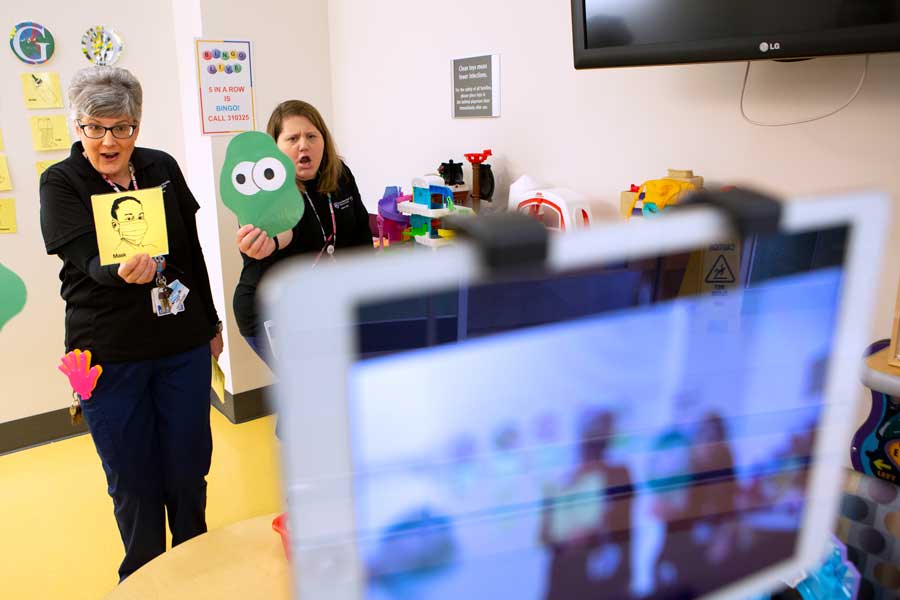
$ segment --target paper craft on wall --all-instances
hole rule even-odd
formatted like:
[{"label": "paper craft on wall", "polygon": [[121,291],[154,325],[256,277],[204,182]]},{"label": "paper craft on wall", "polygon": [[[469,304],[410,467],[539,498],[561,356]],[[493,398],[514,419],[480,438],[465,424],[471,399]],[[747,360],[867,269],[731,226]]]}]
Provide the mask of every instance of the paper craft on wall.
[{"label": "paper craft on wall", "polygon": [[92,196],[92,207],[101,265],[115,264],[125,262],[136,254],[164,255],[169,253],[164,202],[161,187],[106,194]]},{"label": "paper craft on wall", "polygon": [[33,147],[37,151],[68,150],[71,144],[65,115],[47,115],[43,116],[36,116],[30,117],[30,124],[32,133]]},{"label": "paper craft on wall", "polygon": [[295,182],[295,169],[293,163],[278,147],[272,137],[260,132],[245,132],[233,138],[229,143],[220,177],[220,191],[223,202],[238,218],[239,225],[251,224],[265,231],[270,237],[290,229],[298,223],[304,212],[304,202]]},{"label": "paper craft on wall", "polygon": [[0,234],[9,234],[17,232],[16,217],[15,200],[12,198],[0,198]]},{"label": "paper craft on wall", "polygon": [[81,42],[82,54],[92,63],[98,65],[111,65],[117,62],[124,48],[124,41],[115,29],[102,25],[98,25],[88,29],[82,37]]},{"label": "paper craft on wall", "polygon": [[15,273],[7,268],[2,264],[0,264],[0,331],[2,331],[4,326],[13,318],[22,311],[25,305],[27,297],[26,287],[23,280]]},{"label": "paper craft on wall", "polygon": [[10,48],[20,61],[30,64],[42,64],[51,59],[55,49],[55,42],[50,30],[38,23],[32,22],[21,22],[14,26],[10,33],[9,40]]},{"label": "paper craft on wall", "polygon": [[0,152],[4,151],[4,146],[3,141],[2,130],[0,130]]},{"label": "paper craft on wall", "polygon": [[26,108],[33,109],[63,108],[62,92],[58,73],[26,73],[21,75],[23,94]]},{"label": "paper craft on wall", "polygon": [[6,156],[0,155],[0,191],[8,191],[12,190],[12,184]]},{"label": "paper craft on wall", "polygon": [[36,161],[35,165],[38,178],[41,176],[44,171],[52,165],[64,159],[50,159],[48,160],[44,160]]}]

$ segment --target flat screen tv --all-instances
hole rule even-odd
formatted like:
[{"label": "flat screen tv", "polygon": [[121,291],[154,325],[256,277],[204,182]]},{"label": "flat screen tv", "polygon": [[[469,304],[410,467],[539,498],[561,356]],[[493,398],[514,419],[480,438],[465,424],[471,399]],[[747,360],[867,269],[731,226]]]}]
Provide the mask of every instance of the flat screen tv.
[{"label": "flat screen tv", "polygon": [[576,69],[608,67],[764,59],[789,59],[831,55],[900,51],[900,0],[572,0],[574,59]]}]

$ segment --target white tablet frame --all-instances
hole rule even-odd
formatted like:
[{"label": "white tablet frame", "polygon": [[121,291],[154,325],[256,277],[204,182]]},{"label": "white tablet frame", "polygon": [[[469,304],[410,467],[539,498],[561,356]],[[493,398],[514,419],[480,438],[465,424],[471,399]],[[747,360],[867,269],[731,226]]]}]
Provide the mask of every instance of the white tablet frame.
[{"label": "white tablet frame", "polygon": [[[283,439],[283,479],[289,510],[297,598],[358,600],[363,594],[362,565],[352,538],[354,511],[348,403],[348,371],[357,359],[355,310],[362,303],[406,297],[487,280],[477,248],[464,242],[436,253],[421,248],[417,252],[362,256],[310,269],[306,262],[284,266],[264,285],[264,302],[276,325],[281,348],[275,364],[279,380],[276,389]],[[848,224],[849,232],[832,365],[826,378],[823,419],[815,447],[809,490],[815,501],[807,503],[797,553],[790,559],[707,596],[711,600],[748,597],[768,590],[775,582],[790,580],[822,557],[838,508],[843,469],[849,449],[859,388],[860,354],[869,342],[871,317],[889,219],[890,201],[883,194],[868,192],[816,199],[801,199],[784,203],[780,230],[791,233]],[[726,215],[710,208],[693,208],[659,218],[607,225],[551,237],[547,263],[550,273],[692,250],[733,236]]]}]

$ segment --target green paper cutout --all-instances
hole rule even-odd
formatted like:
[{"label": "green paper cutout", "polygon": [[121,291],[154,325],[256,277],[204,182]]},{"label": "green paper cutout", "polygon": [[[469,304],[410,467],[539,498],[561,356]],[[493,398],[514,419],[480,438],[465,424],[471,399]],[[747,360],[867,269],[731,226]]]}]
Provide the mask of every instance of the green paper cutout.
[{"label": "green paper cutout", "polygon": [[13,318],[22,311],[26,302],[27,293],[25,283],[17,274],[0,264],[0,331]]},{"label": "green paper cutout", "polygon": [[274,140],[265,133],[252,131],[240,134],[231,140],[227,148],[225,160],[220,176],[220,192],[223,202],[238,218],[239,225],[251,224],[265,231],[270,237],[293,228],[300,220],[304,212],[304,202],[295,182],[295,168],[293,163],[277,146]]}]

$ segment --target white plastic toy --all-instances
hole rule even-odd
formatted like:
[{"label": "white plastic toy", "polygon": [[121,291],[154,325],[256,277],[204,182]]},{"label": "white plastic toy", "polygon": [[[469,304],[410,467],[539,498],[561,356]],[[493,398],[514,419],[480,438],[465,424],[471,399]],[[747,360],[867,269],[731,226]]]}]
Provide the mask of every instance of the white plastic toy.
[{"label": "white plastic toy", "polygon": [[510,188],[509,210],[526,213],[541,221],[548,229],[560,231],[570,231],[590,227],[593,220],[591,209],[583,196],[573,190],[566,188],[545,188],[540,186],[532,179],[526,175],[519,178]]}]

